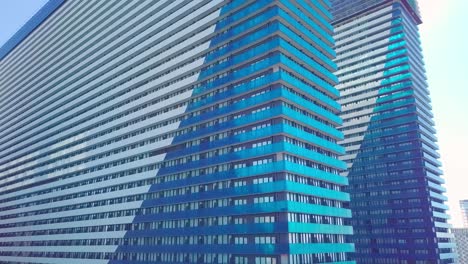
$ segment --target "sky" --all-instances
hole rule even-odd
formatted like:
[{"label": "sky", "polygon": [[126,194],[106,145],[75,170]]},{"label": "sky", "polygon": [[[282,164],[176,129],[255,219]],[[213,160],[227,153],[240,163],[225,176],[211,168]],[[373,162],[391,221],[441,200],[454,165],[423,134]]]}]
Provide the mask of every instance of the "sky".
[{"label": "sky", "polygon": [[15,33],[20,29],[22,25],[32,17],[48,0],[0,0],[0,47]]},{"label": "sky", "polygon": [[[459,200],[468,198],[468,116],[468,66],[468,17],[465,12],[468,8],[468,0],[419,0],[419,5],[424,23],[420,27],[420,33],[428,80],[440,149],[441,158],[449,201],[450,213],[452,217],[451,222],[454,227],[461,227],[462,223],[459,205]],[[0,0],[0,46],[10,38],[21,26],[45,4],[48,0]]]}]

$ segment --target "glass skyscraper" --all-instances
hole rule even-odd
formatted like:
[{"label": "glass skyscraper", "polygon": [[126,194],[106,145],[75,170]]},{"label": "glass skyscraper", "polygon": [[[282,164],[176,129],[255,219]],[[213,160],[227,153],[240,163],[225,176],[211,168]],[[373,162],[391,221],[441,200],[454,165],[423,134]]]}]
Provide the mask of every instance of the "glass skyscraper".
[{"label": "glass skyscraper", "polygon": [[456,245],[456,250],[458,258],[458,260],[457,258],[458,264],[468,264],[468,228],[452,228],[451,231],[453,234],[455,239]]},{"label": "glass skyscraper", "polygon": [[458,203],[460,203],[460,207],[462,216],[463,226],[466,228],[468,228],[468,200],[462,200]]},{"label": "glass skyscraper", "polygon": [[332,0],[335,33],[337,73],[340,83],[337,87],[341,94],[342,113],[343,125],[340,129],[346,138],[339,142],[346,148],[346,154],[341,159],[347,163],[347,170],[342,174],[348,177],[350,184],[348,190],[351,196],[350,208],[353,214],[352,223],[354,234],[352,241],[356,247],[355,260],[359,263],[411,264],[428,263],[455,263],[454,244],[449,229],[445,192],[436,141],[435,132],[417,26],[421,22],[416,1],[406,0]]},{"label": "glass skyscraper", "polygon": [[[347,185],[347,178],[339,174],[347,165],[338,158],[345,150],[336,142],[344,139],[337,127],[342,125],[336,82],[330,6],[328,0],[268,0],[246,1],[242,0],[80,1],[50,0],[0,51],[0,263],[168,263],[230,263],[245,264],[356,263],[346,256],[355,249],[345,238],[353,232],[345,223],[352,213],[343,206],[350,198],[342,189]],[[434,178],[432,196],[441,199],[437,163],[433,161],[435,171],[423,179]],[[437,223],[444,230],[443,204],[434,200],[435,208],[442,207]]]}]

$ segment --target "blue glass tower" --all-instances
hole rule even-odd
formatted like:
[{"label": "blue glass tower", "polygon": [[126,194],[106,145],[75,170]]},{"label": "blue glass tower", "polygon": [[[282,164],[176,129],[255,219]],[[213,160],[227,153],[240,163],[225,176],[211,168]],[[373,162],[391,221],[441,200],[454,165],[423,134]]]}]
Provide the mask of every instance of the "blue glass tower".
[{"label": "blue glass tower", "polygon": [[355,259],[359,263],[413,264],[418,263],[454,263],[455,259],[451,234],[449,230],[445,191],[442,178],[429,97],[417,26],[421,22],[416,1],[382,0],[333,0],[333,8],[337,59],[340,96],[343,124],[340,129],[346,137],[340,143],[346,148],[346,154],[341,159],[347,163],[347,171],[342,174],[349,178],[350,185],[348,189],[351,195],[350,209],[353,213],[352,224],[355,233],[352,240],[356,247]]},{"label": "blue glass tower", "polygon": [[349,202],[349,195],[343,191],[348,179],[338,174],[345,169],[345,163],[337,158],[345,152],[337,143],[344,135],[336,128],[341,125],[336,84],[331,18],[328,0],[186,1],[61,1],[53,0],[0,51],[0,248],[0,263],[167,263],[225,263],[248,264],[355,263],[346,256],[355,249],[345,238],[353,231],[344,221],[352,215],[342,204]]}]

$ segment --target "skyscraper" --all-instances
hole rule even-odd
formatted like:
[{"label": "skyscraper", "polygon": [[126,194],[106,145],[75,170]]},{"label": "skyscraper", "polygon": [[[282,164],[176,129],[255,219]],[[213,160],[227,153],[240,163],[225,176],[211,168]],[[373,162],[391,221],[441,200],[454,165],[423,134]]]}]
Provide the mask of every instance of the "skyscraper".
[{"label": "skyscraper", "polygon": [[468,228],[468,200],[461,200],[460,203],[460,207],[462,215],[463,222],[463,226],[466,228]]},{"label": "skyscraper", "polygon": [[455,240],[456,244],[458,258],[457,261],[458,264],[468,264],[468,228],[451,228],[452,232],[454,235]]},{"label": "skyscraper", "polygon": [[350,207],[353,213],[352,223],[354,230],[353,241],[356,247],[355,257],[358,263],[454,263],[452,236],[449,229],[445,192],[436,141],[435,132],[417,26],[421,22],[416,1],[398,0],[332,0],[336,45],[339,85],[341,96],[343,126],[340,128],[346,138],[341,143],[347,151],[342,160],[347,163],[348,170],[342,174],[349,178],[351,199]]},{"label": "skyscraper", "polygon": [[337,157],[345,152],[336,142],[344,137],[336,127],[341,125],[336,84],[331,18],[328,1],[257,0],[205,1],[178,0],[156,1],[74,1],[52,0],[0,50],[0,263],[243,263],[247,264],[352,263],[346,255],[354,246],[344,240],[353,230],[343,222],[352,215],[343,205],[350,198],[343,190],[348,178],[338,175],[346,166]]}]

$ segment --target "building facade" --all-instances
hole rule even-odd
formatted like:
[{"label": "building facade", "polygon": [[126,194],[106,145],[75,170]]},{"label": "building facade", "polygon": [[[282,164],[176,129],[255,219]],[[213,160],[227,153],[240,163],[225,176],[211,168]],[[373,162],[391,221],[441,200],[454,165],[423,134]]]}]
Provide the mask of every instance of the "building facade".
[{"label": "building facade", "polygon": [[257,0],[87,1],[50,0],[0,51],[0,263],[231,263],[246,264],[355,263],[346,256],[355,249],[345,238],[353,231],[344,221],[352,215],[342,204],[349,202],[349,195],[342,191],[348,180],[339,174],[346,166],[338,157],[345,152],[337,143],[344,135],[336,128],[342,124],[336,84],[331,18],[328,1]]},{"label": "building facade", "polygon": [[396,0],[387,1],[381,0],[333,0],[333,9],[336,47],[339,85],[341,96],[343,126],[340,128],[346,138],[340,142],[345,148],[347,153],[341,159],[347,163],[347,170],[342,174],[348,177],[350,184],[348,189],[351,195],[350,209],[353,213],[352,224],[355,233],[352,240],[356,247],[355,260],[359,263],[411,264],[424,263],[455,263],[454,246],[449,228],[445,193],[437,148],[434,125],[419,38],[417,25],[421,22],[416,1]]},{"label": "building facade", "polygon": [[461,200],[460,203],[460,207],[462,215],[463,225],[466,228],[468,228],[468,200]]},{"label": "building facade", "polygon": [[468,228],[451,228],[452,232],[454,236],[455,240],[457,246],[458,264],[468,264]]}]

